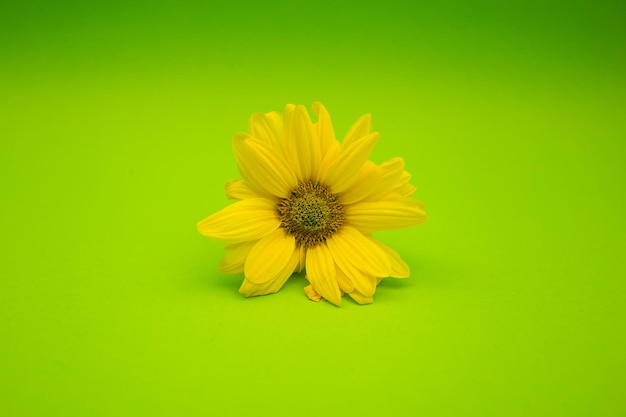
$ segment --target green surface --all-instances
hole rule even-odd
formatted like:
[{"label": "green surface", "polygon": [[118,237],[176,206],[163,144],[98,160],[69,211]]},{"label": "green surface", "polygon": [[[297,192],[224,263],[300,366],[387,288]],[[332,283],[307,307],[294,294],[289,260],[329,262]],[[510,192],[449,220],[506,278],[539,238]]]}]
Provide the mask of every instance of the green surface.
[{"label": "green surface", "polygon": [[[320,3],[108,3],[104,5],[27,2],[0,6],[0,351],[0,416],[11,416],[380,415],[466,416],[625,416],[625,325],[624,208],[626,109],[624,2],[448,2],[424,3],[384,1],[377,5]],[[245,300],[237,291],[242,277],[216,273],[223,246],[196,233],[196,222],[228,204],[222,184],[237,176],[230,144],[231,135],[246,128],[249,114],[280,109],[287,103],[310,104],[318,100],[325,104],[341,134],[361,115],[370,111],[381,139],[372,157],[375,162],[402,155],[431,219],[421,227],[377,234],[401,253],[413,270],[408,280],[386,280],[377,291],[374,305],[358,306],[346,297],[341,308],[306,300],[303,276],[294,276],[279,294]]]}]

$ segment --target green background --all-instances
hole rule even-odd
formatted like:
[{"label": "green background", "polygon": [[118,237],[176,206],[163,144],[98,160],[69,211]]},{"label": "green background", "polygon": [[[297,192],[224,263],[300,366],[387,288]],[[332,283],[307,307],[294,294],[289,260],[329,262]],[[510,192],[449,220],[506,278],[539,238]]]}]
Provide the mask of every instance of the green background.
[{"label": "green background", "polygon": [[[625,415],[624,198],[626,120],[626,3],[583,1],[377,2],[238,2],[2,3],[0,17],[0,416],[370,415],[479,416],[616,416]],[[379,238],[399,251],[413,269],[411,279],[383,281],[371,306],[359,306],[346,297],[341,308],[306,300],[303,276],[294,276],[278,294],[245,300],[237,291],[242,277],[216,273],[223,246],[196,233],[196,222],[228,204],[222,185],[237,176],[230,140],[234,132],[246,130],[249,114],[282,109],[286,103],[310,104],[318,100],[327,105],[339,136],[362,114],[370,112],[381,139],[371,158],[377,163],[402,155],[431,219],[421,227],[377,234]]]}]

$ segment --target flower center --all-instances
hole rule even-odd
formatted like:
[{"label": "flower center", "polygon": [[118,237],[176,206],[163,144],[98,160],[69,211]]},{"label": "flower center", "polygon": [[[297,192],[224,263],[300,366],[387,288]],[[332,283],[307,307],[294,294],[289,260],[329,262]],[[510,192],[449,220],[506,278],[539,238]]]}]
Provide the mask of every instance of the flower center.
[{"label": "flower center", "polygon": [[281,222],[281,226],[290,234],[294,235],[298,246],[312,247],[324,241],[341,228],[344,220],[343,207],[338,201],[337,197],[330,192],[328,187],[317,183],[308,182],[299,184],[297,188],[291,191],[288,197],[280,200],[277,209]]}]

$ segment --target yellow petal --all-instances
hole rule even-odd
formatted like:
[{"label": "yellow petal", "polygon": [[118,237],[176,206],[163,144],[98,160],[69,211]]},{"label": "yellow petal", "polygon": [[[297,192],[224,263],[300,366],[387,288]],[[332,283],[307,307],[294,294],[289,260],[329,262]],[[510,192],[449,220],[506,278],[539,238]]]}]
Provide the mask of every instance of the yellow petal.
[{"label": "yellow petal", "polygon": [[225,187],[228,198],[231,199],[240,200],[250,198],[257,198],[261,196],[251,189],[246,183],[243,179],[238,179],[227,182]]},{"label": "yellow petal", "polygon": [[376,201],[398,186],[403,172],[404,172],[404,159],[397,157],[384,162],[380,166],[382,177],[379,183],[374,187],[372,187],[371,193],[364,199],[367,201]]},{"label": "yellow petal", "polygon": [[404,183],[398,187],[393,191],[397,192],[401,197],[409,197],[416,191],[416,187],[408,183]]},{"label": "yellow petal", "polygon": [[294,236],[287,233],[281,228],[274,231],[258,241],[256,245],[251,249],[246,260],[244,268],[245,278],[252,283],[257,284],[262,284],[274,279],[280,274],[284,269],[293,257],[296,250]]},{"label": "yellow petal", "polygon": [[229,245],[225,248],[228,252],[220,261],[218,267],[218,272],[226,274],[234,274],[243,273],[245,261],[250,251],[257,242],[256,240],[254,241],[242,242],[240,243]]},{"label": "yellow petal", "polygon": [[[379,202],[386,201],[390,202],[399,201],[409,200],[408,199],[404,197],[399,193],[394,190],[394,191],[389,192],[384,195],[377,200]],[[363,202],[375,202],[368,199],[366,200],[361,201]]]},{"label": "yellow petal", "polygon": [[415,191],[415,187],[409,184],[410,175],[404,169],[404,160],[401,158],[393,158],[378,166],[370,161],[366,161],[355,180],[345,191],[340,194],[342,204],[352,204],[361,201],[396,200],[409,196]]},{"label": "yellow petal", "polygon": [[382,170],[377,165],[370,161],[366,161],[359,172],[354,182],[343,192],[339,195],[341,204],[347,205],[360,201],[369,196],[379,186],[382,181]]},{"label": "yellow petal", "polygon": [[416,200],[407,198],[398,200],[387,200],[375,202],[360,202],[350,205],[344,207],[344,212],[347,224],[355,227],[363,232],[368,233],[374,231],[395,229],[413,226],[420,224],[426,221],[427,217],[422,204]]},{"label": "yellow petal", "polygon": [[377,239],[371,236],[367,238],[379,247],[388,255],[390,262],[391,270],[389,276],[397,278],[405,278],[410,276],[410,270],[407,264],[405,263],[397,252]]},{"label": "yellow petal", "polygon": [[268,125],[271,130],[275,135],[280,143],[284,138],[283,121],[283,115],[276,111],[265,113]]},{"label": "yellow petal", "polygon": [[291,119],[293,116],[294,110],[295,112],[296,105],[292,104],[287,104],[285,107],[283,114],[283,121],[284,125],[283,129],[286,136],[290,135],[289,134],[289,131],[287,127],[289,125],[286,122],[287,119]]},{"label": "yellow petal", "polygon": [[344,138],[342,144],[346,146],[370,134],[371,132],[371,114],[366,114],[358,119],[350,128]]},{"label": "yellow petal", "polygon": [[280,158],[291,168],[291,162],[288,155],[286,145],[283,118],[282,114],[275,112],[271,112],[263,114],[259,113],[253,114],[249,120],[249,131],[250,135],[263,141],[269,145],[276,154],[276,156]]},{"label": "yellow petal", "polygon": [[398,186],[402,185],[409,182],[411,178],[411,174],[405,171],[403,171],[401,175],[401,177]]},{"label": "yellow petal", "polygon": [[357,303],[362,305],[366,304],[370,304],[373,303],[373,297],[371,296],[366,296],[360,293],[356,290],[352,291],[353,292],[348,293],[350,297],[354,299]]},{"label": "yellow petal", "polygon": [[[416,188],[409,183],[411,176],[407,171],[403,171],[399,177],[399,178],[393,185],[393,193],[402,197],[408,197],[413,194]],[[391,199],[387,196],[384,196],[383,199]]]},{"label": "yellow petal", "polygon": [[279,291],[292,274],[297,266],[298,259],[297,252],[294,251],[289,261],[278,273],[273,279],[261,284],[256,284],[245,278],[239,290],[239,292],[243,294],[247,297],[270,294]]},{"label": "yellow petal", "polygon": [[299,259],[298,272],[300,272],[305,268],[306,262],[306,248],[305,246],[301,246],[297,249],[299,253]]},{"label": "yellow petal", "polygon": [[248,134],[241,133],[234,135],[233,142],[233,147],[236,158],[238,162],[238,168],[243,178],[252,189],[263,194],[285,198],[291,190],[297,186],[297,180],[294,174],[287,164],[273,153],[271,149],[264,143],[251,137]]},{"label": "yellow petal", "polygon": [[[281,137],[283,136],[282,127],[282,117],[277,113],[274,112],[270,114],[254,113],[250,118],[248,124],[248,131],[251,136],[265,143],[278,152],[282,152],[282,144]],[[276,123],[277,119],[281,122]]]},{"label": "yellow petal", "polygon": [[290,143],[291,139],[290,130],[291,121],[293,117],[296,107],[296,105],[292,104],[287,104],[285,107],[282,118],[282,130],[283,134],[282,143],[285,155],[285,159],[288,163],[295,175],[299,175],[298,174],[299,169],[297,165],[297,161],[298,160],[294,161],[294,157],[291,152],[291,147]]},{"label": "yellow petal", "polygon": [[361,185],[362,191],[360,200],[352,201],[377,201],[381,199],[396,188],[401,184],[402,174],[404,170],[404,162],[402,158],[393,158],[385,162],[377,167],[380,173],[379,177],[371,180],[367,183]]},{"label": "yellow petal", "polygon": [[360,277],[357,275],[351,275],[353,270],[348,264],[355,266],[361,271],[369,275],[381,277],[385,277],[389,275],[390,269],[390,263],[387,254],[381,249],[369,240],[360,232],[354,228],[349,226],[345,226],[326,241],[334,258],[339,261],[338,266],[349,276],[356,288],[360,283]]},{"label": "yellow petal", "polygon": [[322,299],[322,298],[315,290],[312,286],[313,285],[309,285],[304,288],[304,290],[308,298],[313,301],[318,302]]},{"label": "yellow petal", "polygon": [[341,268],[337,266],[336,271],[336,278],[341,291],[348,293],[354,290],[354,285],[348,276],[343,272]]},{"label": "yellow petal", "polygon": [[404,170],[405,164],[403,158],[399,157],[395,157],[386,161],[381,164],[381,168],[384,172],[384,178],[393,178],[398,181],[405,171]]},{"label": "yellow petal", "polygon": [[332,257],[328,248],[324,242],[307,250],[306,263],[307,278],[317,293],[334,304],[339,306],[341,302],[341,296],[338,284],[336,280],[336,268]]},{"label": "yellow petal", "polygon": [[336,141],[330,142],[330,144],[325,154],[324,155],[319,168],[318,173],[316,178],[317,182],[321,182],[326,172],[331,165],[335,163],[341,151],[341,145]]},{"label": "yellow petal", "polygon": [[301,105],[297,105],[293,111],[289,113],[289,116],[285,115],[285,129],[288,134],[287,148],[292,165],[298,179],[303,182],[311,181],[317,174],[321,160],[321,156],[320,145],[314,132],[311,120],[305,107]]},{"label": "yellow petal", "polygon": [[232,242],[234,243],[260,239],[278,228],[281,223],[276,213],[276,206],[274,202],[263,198],[253,198],[240,201],[230,205],[203,220],[198,223],[198,231],[205,236],[216,240]]},{"label": "yellow petal", "polygon": [[312,106],[313,113],[318,117],[318,121],[315,125],[320,146],[321,156],[325,155],[332,143],[336,141],[334,130],[329,113],[321,102],[315,102]]},{"label": "yellow petal", "polygon": [[346,146],[342,145],[340,153],[337,158],[322,175],[322,182],[330,186],[332,192],[336,194],[340,193],[348,188],[355,180],[363,165],[379,139],[379,134],[375,132],[354,142]]},{"label": "yellow petal", "polygon": [[[361,269],[363,265],[358,265],[359,259],[351,258],[351,252],[343,252],[343,248],[348,244],[345,242],[339,242],[338,244],[336,239],[331,238],[327,242],[329,249],[338,268],[337,277],[341,289],[348,292],[355,288],[365,295],[373,295],[375,288],[372,275],[365,272]],[[383,271],[379,267],[377,272],[381,272],[381,276]],[[371,267],[366,266],[367,269],[371,269]],[[341,240],[341,236],[336,238]]]}]

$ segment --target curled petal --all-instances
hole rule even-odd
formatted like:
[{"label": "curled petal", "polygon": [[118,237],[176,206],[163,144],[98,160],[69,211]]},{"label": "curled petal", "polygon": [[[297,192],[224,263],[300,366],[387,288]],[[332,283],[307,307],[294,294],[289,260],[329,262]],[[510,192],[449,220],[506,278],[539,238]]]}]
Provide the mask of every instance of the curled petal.
[{"label": "curled petal", "polygon": [[309,285],[304,288],[304,290],[308,298],[313,301],[318,302],[322,299],[322,298],[315,290],[312,286],[313,285]]}]

